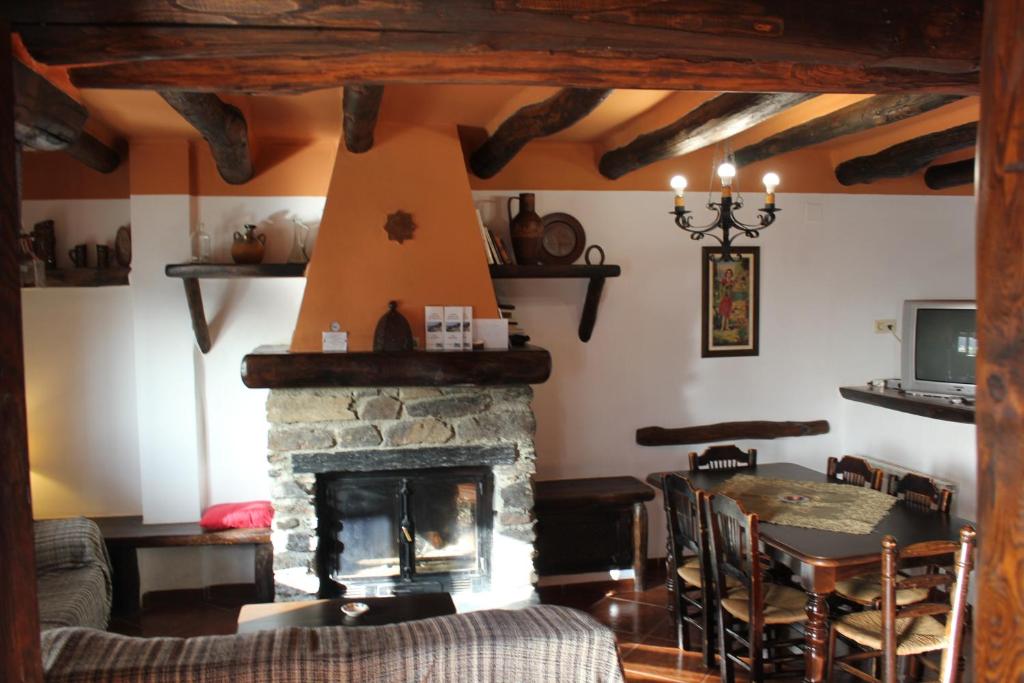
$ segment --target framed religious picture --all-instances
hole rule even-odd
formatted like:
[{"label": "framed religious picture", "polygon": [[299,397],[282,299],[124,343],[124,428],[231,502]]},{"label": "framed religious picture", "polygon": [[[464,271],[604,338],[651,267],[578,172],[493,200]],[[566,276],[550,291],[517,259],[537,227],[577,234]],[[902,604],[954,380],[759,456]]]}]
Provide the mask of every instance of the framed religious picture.
[{"label": "framed religious picture", "polygon": [[731,247],[729,261],[724,260],[720,247],[704,247],[702,251],[702,357],[755,356],[759,354],[759,303],[760,247]]}]

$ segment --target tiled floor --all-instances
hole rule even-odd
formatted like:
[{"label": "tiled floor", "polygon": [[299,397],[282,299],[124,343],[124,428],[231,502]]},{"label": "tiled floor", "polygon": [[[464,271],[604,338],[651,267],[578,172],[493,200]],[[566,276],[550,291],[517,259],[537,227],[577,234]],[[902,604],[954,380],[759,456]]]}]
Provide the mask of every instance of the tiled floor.
[{"label": "tiled floor", "polygon": [[[574,607],[589,613],[616,632],[627,680],[631,683],[653,681],[684,683],[719,682],[718,672],[704,668],[699,653],[683,653],[676,647],[674,622],[667,608],[668,594],[661,577],[656,576],[651,579],[653,587],[642,593],[633,592],[630,581],[582,584],[541,588],[539,592],[543,602]],[[177,591],[166,594],[147,597],[147,606],[139,616],[129,619],[113,619],[110,630],[131,635],[148,636],[185,636],[235,633],[239,605],[248,601],[243,594],[212,599],[198,591]],[[970,681],[969,666],[964,682]]]}]

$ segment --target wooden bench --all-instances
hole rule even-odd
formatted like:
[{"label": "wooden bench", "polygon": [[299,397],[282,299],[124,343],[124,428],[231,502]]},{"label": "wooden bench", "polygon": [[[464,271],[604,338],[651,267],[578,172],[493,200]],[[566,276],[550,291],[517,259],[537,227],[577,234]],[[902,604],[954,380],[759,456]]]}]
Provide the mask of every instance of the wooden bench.
[{"label": "wooden bench", "polygon": [[567,574],[627,568],[633,568],[635,590],[644,591],[647,554],[648,522],[645,502],[654,499],[655,491],[634,477],[617,477],[553,480],[535,482],[535,511],[537,518],[537,552],[536,567],[539,575]]},{"label": "wooden bench", "polygon": [[198,523],[144,524],[141,516],[93,517],[104,537],[113,568],[113,612],[117,614],[130,614],[138,611],[140,603],[140,585],[137,549],[142,548],[253,545],[255,553],[254,572],[258,602],[272,602],[274,598],[273,555],[270,528],[205,531]]}]

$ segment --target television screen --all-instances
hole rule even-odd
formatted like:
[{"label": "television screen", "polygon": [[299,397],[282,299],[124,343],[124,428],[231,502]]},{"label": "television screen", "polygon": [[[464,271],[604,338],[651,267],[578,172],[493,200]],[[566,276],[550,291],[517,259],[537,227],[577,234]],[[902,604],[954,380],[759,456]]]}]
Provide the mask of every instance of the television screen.
[{"label": "television screen", "polygon": [[915,375],[918,380],[963,384],[975,384],[975,358],[977,354],[976,312],[972,309],[920,308],[917,312],[915,343]]}]

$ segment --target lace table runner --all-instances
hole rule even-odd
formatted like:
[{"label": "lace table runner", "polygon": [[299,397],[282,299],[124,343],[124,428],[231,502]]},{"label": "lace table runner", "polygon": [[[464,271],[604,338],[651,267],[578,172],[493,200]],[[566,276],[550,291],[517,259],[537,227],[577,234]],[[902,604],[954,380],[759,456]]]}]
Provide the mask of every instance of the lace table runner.
[{"label": "lace table runner", "polygon": [[800,481],[760,477],[737,473],[713,491],[738,500],[746,510],[757,514],[762,522],[854,534],[870,534],[896,501],[895,497],[868,488],[842,484]]}]

